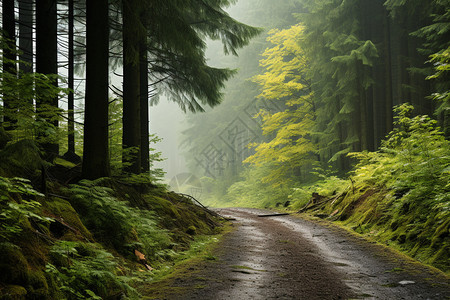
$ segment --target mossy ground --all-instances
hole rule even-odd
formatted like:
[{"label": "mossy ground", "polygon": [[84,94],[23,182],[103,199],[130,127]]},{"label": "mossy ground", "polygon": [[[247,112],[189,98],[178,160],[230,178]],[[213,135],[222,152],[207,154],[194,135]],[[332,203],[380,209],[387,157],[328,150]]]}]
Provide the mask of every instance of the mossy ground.
[{"label": "mossy ground", "polygon": [[179,294],[181,297],[187,290],[193,287],[174,287],[173,282],[176,280],[183,280],[183,278],[190,278],[198,273],[201,268],[201,265],[205,262],[214,262],[217,258],[212,254],[219,245],[222,236],[230,232],[235,229],[229,224],[225,224],[221,228],[220,233],[216,235],[199,237],[191,246],[189,250],[185,252],[183,256],[178,259],[174,264],[163,269],[151,280],[141,285],[138,289],[144,297],[142,299],[163,299],[169,292],[173,296]]},{"label": "mossy ground", "polygon": [[398,198],[389,190],[364,186],[360,187],[349,187],[348,191],[337,197],[329,196],[327,201],[320,205],[314,207],[306,213],[334,221],[337,224],[365,237],[388,246],[424,263],[440,269],[448,274],[450,270],[450,252],[448,240],[450,220],[444,219],[437,213],[427,209],[427,206],[419,203],[407,204]]},{"label": "mossy ground", "polygon": [[[86,206],[79,206],[75,197],[76,189],[68,188],[66,177],[61,181],[54,180],[46,182],[47,197],[35,192],[29,184],[33,184],[38,191],[42,187],[40,182],[42,163],[30,164],[28,169],[23,169],[19,160],[8,163],[3,162],[0,166],[0,174],[9,177],[30,175],[31,183],[21,183],[20,189],[12,189],[13,184],[3,185],[11,190],[1,190],[1,210],[16,213],[5,217],[6,225],[1,227],[0,254],[0,299],[64,299],[68,297],[68,293],[84,295],[102,295],[113,298],[120,294],[125,295],[130,290],[125,286],[133,286],[140,282],[139,270],[146,269],[137,260],[133,249],[142,249],[143,237],[139,232],[139,228],[148,228],[145,234],[155,234],[153,241],[155,249],[154,253],[145,253],[149,263],[155,270],[143,276],[148,279],[166,274],[173,269],[166,267],[173,265],[177,259],[198,255],[214,238],[210,237],[219,232],[220,221],[206,211],[189,200],[162,187],[146,182],[134,183],[121,178],[104,179],[96,183],[90,183],[89,188],[107,191],[107,199],[103,203],[105,210],[99,212],[106,214],[103,221],[111,223],[126,220],[128,212],[134,217],[133,222],[138,223],[140,215],[145,221],[141,225],[130,222],[122,224],[115,224],[113,228],[119,228],[125,238],[111,237],[101,234],[109,225],[86,219],[92,217],[85,214],[89,210],[90,196],[89,192],[83,195]],[[58,277],[74,274],[79,271],[97,276],[112,276],[111,281],[117,281],[112,290],[116,295],[109,294],[107,290],[93,282],[73,281],[73,285]],[[57,169],[48,168],[50,172],[63,172],[64,169],[74,171],[75,166],[59,158],[55,165]],[[109,271],[96,272],[103,264],[108,267]],[[10,154],[15,157],[11,149],[4,149]],[[35,148],[30,151],[39,156]],[[35,206],[25,206],[30,201]],[[88,269],[76,270],[77,266]],[[92,193],[92,202],[97,197]],[[9,182],[8,178],[3,177],[4,182]],[[109,211],[114,215],[108,218]],[[10,223],[18,226],[10,227]],[[17,223],[12,219],[17,217]],[[115,201],[121,204],[115,205]]]}]

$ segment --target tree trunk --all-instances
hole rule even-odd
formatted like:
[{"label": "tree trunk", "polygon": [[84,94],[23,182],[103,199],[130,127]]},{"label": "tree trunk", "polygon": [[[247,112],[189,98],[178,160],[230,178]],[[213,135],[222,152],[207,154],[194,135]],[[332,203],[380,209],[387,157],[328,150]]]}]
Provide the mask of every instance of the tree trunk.
[{"label": "tree trunk", "polygon": [[[16,60],[15,47],[15,27],[14,4],[14,0],[3,0],[2,5],[2,17],[3,37],[9,40],[8,42],[4,41],[3,54],[4,59],[3,64],[3,72],[8,73],[14,76],[16,73],[16,66],[14,62]],[[14,118],[14,96],[3,93],[4,117],[3,121],[6,123],[5,130],[12,130],[16,121]],[[10,80],[6,75],[4,78],[4,84],[10,86],[14,84],[14,80]]]},{"label": "tree trunk", "polygon": [[142,172],[148,172],[150,163],[149,158],[149,153],[150,149],[149,142],[149,122],[148,99],[148,75],[147,50],[147,46],[144,39],[140,44],[140,84],[140,110],[141,132],[141,167]]},{"label": "tree trunk", "polygon": [[33,0],[20,0],[19,3],[19,49],[21,50],[19,68],[24,73],[33,73],[33,38],[32,34],[33,22]]},{"label": "tree trunk", "polygon": [[93,179],[110,176],[109,150],[108,139],[108,107],[109,95],[108,91],[109,81],[108,67],[109,61],[109,37],[108,14],[108,0],[98,0],[96,1],[86,1],[87,22],[86,74],[86,89],[85,112],[83,162],[82,169],[82,174],[84,178]]},{"label": "tree trunk", "polygon": [[[33,18],[34,14],[33,7],[33,0],[18,0],[19,6],[19,48],[21,52],[19,54],[19,65],[20,75],[29,74],[33,72],[33,28]],[[24,100],[20,92],[19,93],[19,97],[22,101],[21,105],[28,105],[28,109],[32,112],[34,108],[33,97],[29,97],[29,100]]]},{"label": "tree trunk", "polygon": [[138,10],[139,4],[139,0],[123,0],[123,7],[123,65],[124,78],[123,87],[123,148],[124,152],[123,156],[124,170],[126,172],[137,174],[141,172],[141,146],[140,98],[139,96],[140,90],[139,53],[139,14]]},{"label": "tree trunk", "polygon": [[68,99],[68,154],[75,154],[75,139],[74,106],[74,49],[74,0],[68,0],[68,8],[69,14],[68,27],[68,87],[71,91],[69,92]]},{"label": "tree trunk", "polygon": [[[57,8],[55,0],[39,0],[36,6],[36,73],[48,74],[58,74],[57,57]],[[36,108],[38,112],[44,112],[43,116],[50,125],[56,128],[58,127],[58,122],[56,116],[56,111],[58,107],[58,97],[47,97],[45,87],[36,87],[36,92],[37,96],[36,103]],[[44,142],[42,145],[46,153],[47,159],[51,160],[54,156],[58,155],[59,149],[59,145],[54,142]],[[45,138],[50,138],[49,134],[44,131],[38,134]],[[49,107],[53,107],[54,111],[49,110]],[[57,80],[52,83],[57,86]]]}]

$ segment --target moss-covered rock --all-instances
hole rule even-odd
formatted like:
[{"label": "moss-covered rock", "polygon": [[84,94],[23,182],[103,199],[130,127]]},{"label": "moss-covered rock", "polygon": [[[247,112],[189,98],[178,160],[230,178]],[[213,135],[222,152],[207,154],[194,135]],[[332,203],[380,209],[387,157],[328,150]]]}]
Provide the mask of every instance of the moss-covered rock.
[{"label": "moss-covered rock", "polygon": [[43,271],[36,270],[33,270],[29,271],[29,273],[28,282],[26,286],[26,287],[28,294],[28,298],[35,299],[48,299],[49,297],[49,289],[45,275]]},{"label": "moss-covered rock", "polygon": [[39,176],[41,169],[45,162],[41,158],[40,151],[34,141],[30,140],[20,140],[20,141],[7,145],[4,149],[0,151],[0,157],[3,157],[0,161],[0,176],[11,177],[20,177],[32,179]]},{"label": "moss-covered rock", "polygon": [[86,238],[92,240],[92,235],[82,222],[78,214],[69,202],[60,198],[54,197],[42,203],[45,210],[51,215],[55,217],[57,221],[52,223],[51,225],[50,231],[59,238],[63,237],[66,234],[73,234],[74,230],[81,235]]},{"label": "moss-covered rock", "polygon": [[22,253],[20,248],[15,245],[11,243],[3,242],[5,243],[0,243],[0,282],[8,284],[13,284],[24,285],[27,283],[29,275],[28,272],[29,267],[26,259]]},{"label": "moss-covered rock", "polygon": [[1,289],[0,291],[0,295],[1,299],[10,300],[23,300],[27,299],[27,291],[24,287],[17,285],[7,285],[7,286]]}]

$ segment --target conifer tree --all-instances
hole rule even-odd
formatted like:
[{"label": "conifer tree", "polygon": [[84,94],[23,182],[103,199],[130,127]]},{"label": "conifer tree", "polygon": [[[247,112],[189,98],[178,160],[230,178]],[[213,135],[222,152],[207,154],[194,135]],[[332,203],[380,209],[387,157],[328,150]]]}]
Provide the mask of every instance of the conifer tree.
[{"label": "conifer tree", "polygon": [[108,0],[87,1],[86,6],[86,21],[87,33],[86,40],[87,44],[86,55],[86,91],[85,108],[83,162],[82,171],[84,178],[93,179],[110,176],[108,137],[109,66],[109,29]]},{"label": "conifer tree", "polygon": [[[57,5],[55,0],[39,0],[36,6],[36,72],[47,75],[54,76],[53,85],[57,87],[57,81],[55,77],[58,73],[57,30]],[[36,109],[43,119],[43,126],[40,133],[46,141],[55,135],[58,125],[58,97],[49,97],[47,87],[43,86],[36,86]],[[47,141],[42,145],[49,161],[59,153],[59,144],[55,141]]]},{"label": "conifer tree", "polygon": [[[3,60],[2,62],[4,75],[3,78],[3,84],[6,86],[10,86],[14,84],[14,78],[16,75],[16,67],[15,63],[16,59],[16,51],[15,46],[16,40],[15,27],[14,0],[4,0],[2,3],[2,40]],[[10,130],[14,128],[13,124],[15,123],[14,117],[15,113],[14,112],[17,100],[9,93],[8,94],[7,89],[3,89],[3,111],[4,113],[3,120],[6,124],[5,129]]]},{"label": "conifer tree", "polygon": [[[140,92],[139,67],[145,67],[139,61],[139,44],[147,45],[149,68],[149,77],[152,81],[160,83],[160,89],[165,90],[171,99],[179,104],[182,109],[195,112],[204,110],[203,105],[216,106],[220,101],[222,96],[220,89],[224,86],[224,82],[232,75],[233,71],[226,69],[213,68],[207,65],[205,57],[205,45],[203,40],[206,36],[222,41],[225,52],[236,54],[236,50],[249,42],[250,38],[258,34],[259,30],[233,20],[222,8],[230,5],[232,1],[199,1],[171,3],[163,2],[154,2],[150,6],[140,2],[124,1],[123,6],[124,72],[124,131],[123,146],[131,151],[125,151],[125,162],[129,172],[140,173],[142,165],[140,151],[147,148],[148,138],[141,140],[145,135],[148,122],[140,119],[142,108],[137,100]],[[143,81],[142,93],[146,90]],[[167,23],[167,18],[172,21]],[[142,33],[147,32],[147,37]],[[146,39],[151,43],[146,43]]]}]

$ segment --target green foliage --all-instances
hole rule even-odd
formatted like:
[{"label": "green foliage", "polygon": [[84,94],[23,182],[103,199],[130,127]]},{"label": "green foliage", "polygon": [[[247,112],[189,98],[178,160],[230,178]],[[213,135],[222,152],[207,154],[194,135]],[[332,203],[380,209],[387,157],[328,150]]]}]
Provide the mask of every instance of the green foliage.
[{"label": "green foliage", "polygon": [[266,177],[267,173],[276,170],[270,163],[266,163],[266,164],[249,167],[244,170],[241,174],[242,180],[236,182],[229,187],[225,198],[227,205],[249,207],[267,208],[286,203],[290,191],[289,187],[285,185],[275,188],[270,184],[263,182],[264,177]]},{"label": "green foliage", "polygon": [[[55,75],[47,75],[36,73],[27,73],[18,75],[4,72],[2,74],[4,79],[3,83],[0,87],[0,92],[7,96],[9,105],[1,107],[0,113],[4,115],[9,121],[3,122],[3,126],[14,129],[9,131],[14,140],[27,139],[32,139],[42,143],[54,143],[59,141],[62,136],[59,129],[54,123],[61,120],[62,110],[51,105],[45,104],[40,105],[36,110],[32,104],[34,99],[40,100],[47,97],[51,98],[58,97],[62,97],[68,93],[68,89],[59,88],[53,84],[59,77]],[[36,94],[37,90],[40,94]]]},{"label": "green foliage", "polygon": [[103,299],[111,297],[126,299],[140,299],[139,295],[134,288],[130,287],[130,282],[137,279],[131,276],[127,277],[123,272],[118,260],[110,253],[103,249],[98,245],[79,242],[67,241],[58,241],[50,250],[53,263],[46,264],[46,272],[55,278],[58,287],[64,295],[66,299]]},{"label": "green foliage", "polygon": [[306,28],[302,45],[310,62],[309,73],[315,98],[315,110],[316,116],[314,129],[312,135],[316,139],[319,157],[321,161],[332,163],[336,169],[342,169],[343,161],[347,152],[366,148],[363,142],[364,134],[361,129],[364,119],[361,115],[365,101],[365,91],[373,85],[370,69],[378,56],[378,52],[373,42],[364,38],[362,33],[363,31],[361,6],[358,1],[343,1],[326,0],[322,1],[304,1],[309,13],[301,16]]},{"label": "green foliage", "polygon": [[20,178],[13,178],[9,179],[0,177],[0,237],[7,240],[17,236],[23,229],[23,224],[24,220],[32,219],[39,223],[49,223],[53,219],[39,215],[41,204],[34,200],[37,196],[44,196],[33,189],[30,184],[30,181]]},{"label": "green foliage", "polygon": [[[122,145],[123,125],[122,121],[123,105],[123,100],[120,98],[110,99],[109,112],[109,121],[110,125],[109,129],[109,142],[110,158],[111,172],[113,176],[118,176],[122,174],[122,170],[125,169],[131,165],[130,159],[137,152],[137,148],[130,147],[123,149]],[[149,174],[131,174],[126,178],[135,178],[131,181],[143,182],[147,182],[149,177],[152,183],[160,181],[164,178],[165,172],[159,168],[152,168],[151,166]],[[149,160],[152,163],[166,160],[162,157],[162,153],[155,150],[155,148],[150,147]],[[150,134],[149,141],[150,146],[156,144],[162,140],[154,134]]]},{"label": "green foliage", "polygon": [[83,222],[87,228],[91,230],[98,239],[106,243],[109,243],[122,253],[128,255],[133,252],[134,249],[139,248],[151,259],[157,259],[163,251],[171,242],[167,232],[157,226],[157,218],[149,211],[130,207],[127,202],[121,201],[113,196],[113,190],[99,185],[102,179],[95,181],[84,180],[75,185],[71,186],[70,191],[72,195],[70,201],[74,207],[82,217]]},{"label": "green foliage", "polygon": [[414,201],[429,200],[437,200],[446,198],[445,194],[450,192],[448,182],[450,158],[449,154],[450,144],[436,126],[436,121],[427,116],[410,117],[413,107],[407,104],[403,104],[395,109],[398,114],[395,123],[396,127],[384,142],[379,152],[354,153],[350,155],[361,160],[354,171],[356,180],[380,186],[384,185],[397,191],[406,194],[406,198]]},{"label": "green foliage", "polygon": [[442,50],[437,53],[431,55],[431,58],[429,62],[433,64],[434,66],[435,73],[427,77],[428,80],[438,81],[438,88],[436,92],[432,94],[433,99],[438,102],[436,113],[441,121],[442,126],[444,131],[447,139],[450,135],[450,81],[448,80],[449,76],[450,66],[450,46],[447,48]]},{"label": "green foliage", "polygon": [[305,205],[309,202],[313,193],[317,193],[322,196],[331,197],[336,194],[343,192],[348,186],[348,181],[334,176],[330,176],[322,179],[309,184],[301,185],[302,186],[292,188],[291,194],[289,195],[289,199],[292,203],[290,207],[295,210],[301,209]]},{"label": "green foliage", "polygon": [[[444,249],[448,247],[448,242],[445,236],[449,229],[450,209],[450,185],[448,180],[450,173],[450,143],[436,127],[436,121],[427,116],[410,117],[413,107],[407,103],[395,108],[397,115],[395,123],[396,127],[389,135],[378,152],[350,153],[360,161],[353,172],[353,177],[358,194],[348,196],[342,203],[347,203],[348,207],[344,211],[344,219],[349,218],[348,223],[363,225],[369,230],[371,228],[378,232],[378,239],[388,243],[393,242],[409,254],[444,270],[448,269],[448,254]],[[374,192],[369,191],[375,188]]]}]

